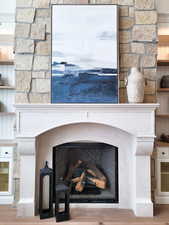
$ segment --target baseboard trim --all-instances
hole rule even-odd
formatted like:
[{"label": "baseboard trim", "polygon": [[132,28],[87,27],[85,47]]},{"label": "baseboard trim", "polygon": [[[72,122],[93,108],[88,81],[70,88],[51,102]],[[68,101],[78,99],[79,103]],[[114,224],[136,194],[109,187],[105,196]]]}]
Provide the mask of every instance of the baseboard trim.
[{"label": "baseboard trim", "polygon": [[13,196],[9,195],[11,196],[0,196],[0,205],[8,205],[13,204],[14,200],[14,196],[12,195]]},{"label": "baseboard trim", "polygon": [[169,197],[165,196],[156,196],[155,199],[155,203],[158,204],[169,204]]}]

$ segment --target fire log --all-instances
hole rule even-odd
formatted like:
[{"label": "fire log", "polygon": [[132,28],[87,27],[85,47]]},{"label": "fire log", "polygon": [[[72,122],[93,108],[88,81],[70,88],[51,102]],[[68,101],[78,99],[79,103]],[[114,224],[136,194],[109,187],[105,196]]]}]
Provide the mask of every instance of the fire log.
[{"label": "fire log", "polygon": [[106,181],[105,180],[101,180],[96,178],[88,177],[88,179],[92,181],[96,186],[97,187],[101,189],[105,189],[106,187]]},{"label": "fire log", "polygon": [[88,162],[86,162],[87,168],[88,168],[87,171],[89,173],[93,176],[99,179],[100,180],[102,180],[106,182],[106,178],[102,172],[93,164]]},{"label": "fire log", "polygon": [[77,178],[73,178],[72,181],[73,183],[77,183],[80,182],[80,177],[75,177]]},{"label": "fire log", "polygon": [[67,175],[65,179],[66,181],[70,181],[72,178],[72,174],[73,176],[74,171],[82,162],[83,161],[79,160],[74,164],[71,164],[68,171]]},{"label": "fire log", "polygon": [[[92,182],[90,183],[101,189],[106,189],[107,178],[104,175],[96,166],[97,165],[84,161],[78,160],[76,163],[71,165],[68,171],[68,173],[66,177],[66,180],[69,181],[71,180],[75,184],[75,190],[79,192],[81,192],[84,190],[86,181],[87,182]],[[78,172],[76,170],[80,169],[82,172],[76,177],[74,172]]]},{"label": "fire log", "polygon": [[80,179],[81,180],[77,183],[75,187],[76,191],[81,192],[83,191],[84,187],[84,183],[83,182],[85,178],[85,171],[81,174]]}]

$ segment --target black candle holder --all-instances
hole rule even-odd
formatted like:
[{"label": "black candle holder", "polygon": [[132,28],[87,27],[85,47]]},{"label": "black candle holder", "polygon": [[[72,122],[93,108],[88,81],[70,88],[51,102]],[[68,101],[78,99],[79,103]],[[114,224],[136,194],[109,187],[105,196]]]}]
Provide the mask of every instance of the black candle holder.
[{"label": "black candle holder", "polygon": [[[39,198],[39,209],[40,219],[44,219],[53,217],[53,171],[52,169],[48,167],[48,163],[46,160],[45,165],[45,167],[41,169],[40,170],[40,181]],[[48,175],[48,177],[49,183],[47,185],[49,185],[49,194],[48,205],[46,208],[43,204],[44,199],[43,192],[45,183],[44,180]]]},{"label": "black candle holder", "polygon": [[[70,219],[70,211],[69,207],[70,199],[70,187],[63,182],[60,182],[56,184],[55,193],[55,210],[56,222],[58,222],[65,221]],[[60,211],[60,202],[61,198],[64,194],[64,205],[65,207],[63,211]]]}]

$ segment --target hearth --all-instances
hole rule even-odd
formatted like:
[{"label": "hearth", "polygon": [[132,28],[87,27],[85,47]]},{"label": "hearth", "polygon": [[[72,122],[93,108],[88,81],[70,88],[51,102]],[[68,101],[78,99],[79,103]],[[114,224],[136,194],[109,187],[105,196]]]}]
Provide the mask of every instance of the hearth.
[{"label": "hearth", "polygon": [[[71,193],[70,202],[75,203],[118,203],[118,148],[108,144],[102,143],[90,143],[82,142],[80,143],[76,142],[64,144],[54,147],[53,152],[53,158],[54,180],[54,185],[62,179],[70,183],[71,187]],[[79,183],[74,181],[79,176],[83,176],[83,180],[81,184],[80,188],[76,188]],[[98,179],[96,179],[92,176],[93,170],[99,174],[94,177]],[[101,183],[95,185],[92,181],[96,180]],[[73,169],[73,172],[69,172]]]}]

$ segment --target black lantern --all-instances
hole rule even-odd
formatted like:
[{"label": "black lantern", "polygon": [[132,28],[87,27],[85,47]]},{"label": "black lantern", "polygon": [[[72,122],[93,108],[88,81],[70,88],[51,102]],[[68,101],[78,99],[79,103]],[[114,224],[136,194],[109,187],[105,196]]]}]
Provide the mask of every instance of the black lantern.
[{"label": "black lantern", "polygon": [[39,209],[40,219],[44,219],[48,218],[53,217],[53,171],[52,169],[48,167],[48,162],[46,161],[45,163],[45,167],[41,169],[40,170],[40,184],[39,201]]},{"label": "black lantern", "polygon": [[[58,222],[65,221],[70,219],[69,207],[70,191],[70,187],[63,182],[59,182],[61,183],[56,184],[55,195],[55,210],[56,222]],[[62,198],[63,195],[64,197],[64,201],[65,207],[63,211],[61,211],[59,207],[61,198]]]}]

